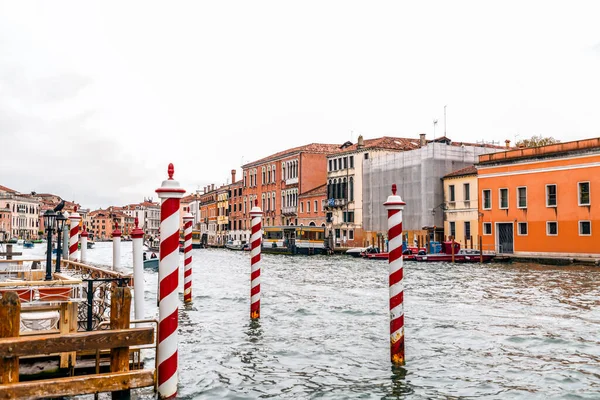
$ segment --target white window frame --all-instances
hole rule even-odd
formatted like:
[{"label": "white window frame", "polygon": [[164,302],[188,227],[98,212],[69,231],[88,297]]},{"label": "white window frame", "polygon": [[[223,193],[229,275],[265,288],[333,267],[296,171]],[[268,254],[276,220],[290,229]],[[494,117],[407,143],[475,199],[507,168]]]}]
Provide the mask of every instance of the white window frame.
[{"label": "white window frame", "polygon": [[311,202],[312,201],[308,200],[306,202],[306,212],[309,213],[310,213],[310,208]]},{"label": "white window frame", "polygon": [[[490,222],[483,222],[482,227],[484,237],[485,236],[491,236],[492,234],[492,223]],[[489,233],[486,233],[486,228],[485,230],[486,225],[490,227]]]},{"label": "white window frame", "polygon": [[[546,184],[545,187],[545,201],[546,207],[551,208],[555,208],[557,207],[558,199],[558,185],[556,184]],[[549,198],[548,189],[549,186],[554,186],[555,188],[555,198],[556,196],[555,203],[557,204],[553,205],[549,205],[548,202]]]},{"label": "white window frame", "polygon": [[[510,205],[509,196],[509,189],[507,188],[500,188],[498,189],[499,199],[499,209],[509,209],[509,203]],[[502,207],[502,199],[501,194],[502,190],[506,190],[507,192],[506,201],[507,199],[507,205],[506,207]]]},{"label": "white window frame", "polygon": [[[528,231],[529,233],[528,227],[528,223],[526,222],[517,222],[517,235],[520,236],[528,236]],[[527,233],[526,234],[522,234],[520,231],[520,226],[521,224],[525,224],[527,231]]]},{"label": "white window frame", "polygon": [[[558,221],[546,221],[546,235],[549,236],[558,236]],[[556,234],[550,234],[549,231],[549,224],[551,223],[556,223]]]},{"label": "white window frame", "polygon": [[[579,220],[578,223],[578,230],[579,236],[592,236],[592,224],[591,220]],[[583,222],[588,222],[590,225],[590,233],[588,234],[584,234],[582,233],[581,224]]]},{"label": "white window frame", "polygon": [[[581,206],[590,206],[591,204],[591,185],[590,181],[582,181],[577,183],[577,195],[578,205]],[[588,198],[589,196],[589,202],[586,204],[580,203],[581,197],[580,188],[580,184],[582,184],[583,183],[587,183],[588,185],[589,193]]]},{"label": "white window frame", "polygon": [[[527,209],[528,201],[528,193],[527,186],[520,186],[516,188],[516,200],[517,208],[520,209]],[[520,206],[519,201],[519,189],[525,189],[525,206]]]},{"label": "white window frame", "polygon": [[[485,210],[491,210],[492,208],[493,200],[491,194],[491,189],[483,189],[482,192],[482,209]],[[489,192],[489,196],[490,204],[489,208],[486,208],[485,205],[485,193],[486,191]]]}]

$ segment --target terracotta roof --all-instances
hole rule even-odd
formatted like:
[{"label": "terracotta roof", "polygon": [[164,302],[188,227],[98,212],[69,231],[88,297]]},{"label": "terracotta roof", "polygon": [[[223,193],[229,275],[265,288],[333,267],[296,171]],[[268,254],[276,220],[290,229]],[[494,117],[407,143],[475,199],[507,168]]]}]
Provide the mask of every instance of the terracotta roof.
[{"label": "terracotta roof", "polygon": [[506,146],[497,145],[482,143],[478,143],[462,142],[454,141],[446,136],[442,136],[431,140],[427,142],[446,142],[452,146],[459,147],[463,145],[467,146],[478,147],[507,150]]},{"label": "terracotta roof", "polygon": [[288,149],[271,155],[266,157],[249,163],[242,166],[242,168],[246,168],[251,167],[277,159],[285,156],[290,155],[301,152],[312,153],[324,154],[335,153],[340,151],[340,146],[337,144],[328,144],[312,143],[310,144]]},{"label": "terracotta roof", "polygon": [[7,187],[0,185],[0,191],[4,191],[10,193],[17,193],[16,191]]},{"label": "terracotta roof", "polygon": [[477,175],[477,171],[476,166],[472,165],[455,171],[448,174],[443,177],[445,178],[454,177],[470,175]]},{"label": "terracotta roof", "polygon": [[327,194],[326,184],[321,185],[315,188],[305,192],[299,195],[299,198],[304,197],[314,196],[321,195],[325,195]]},{"label": "terracotta roof", "polygon": [[363,147],[359,148],[357,143],[351,145],[343,148],[338,149],[338,153],[347,153],[367,149],[384,149],[402,151],[412,150],[420,147],[419,143],[419,139],[392,137],[385,136],[380,138],[370,139],[365,139],[363,142]]}]

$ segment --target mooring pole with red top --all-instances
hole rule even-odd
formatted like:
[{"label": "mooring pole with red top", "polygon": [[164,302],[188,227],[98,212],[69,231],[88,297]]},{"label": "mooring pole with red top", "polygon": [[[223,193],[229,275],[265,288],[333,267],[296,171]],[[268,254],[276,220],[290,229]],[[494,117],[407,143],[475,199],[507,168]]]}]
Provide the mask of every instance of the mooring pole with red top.
[{"label": "mooring pole with red top", "polygon": [[260,318],[260,280],[261,268],[260,270],[261,256],[262,230],[262,218],[263,212],[258,206],[258,200],[255,200],[255,206],[250,210],[251,222],[251,236],[250,240],[251,244],[251,250],[250,254],[251,260],[251,272],[250,315],[251,319],[256,319]]},{"label": "mooring pole with red top", "polygon": [[405,363],[403,293],[403,267],[402,244],[402,212],[405,205],[400,196],[396,194],[397,189],[396,184],[392,184],[392,194],[384,204],[388,215],[389,264],[389,285],[390,329],[391,360],[394,365],[404,365]]},{"label": "mooring pole with red top", "polygon": [[191,303],[192,301],[192,230],[192,225],[193,217],[189,212],[183,215],[184,229],[184,303]]}]

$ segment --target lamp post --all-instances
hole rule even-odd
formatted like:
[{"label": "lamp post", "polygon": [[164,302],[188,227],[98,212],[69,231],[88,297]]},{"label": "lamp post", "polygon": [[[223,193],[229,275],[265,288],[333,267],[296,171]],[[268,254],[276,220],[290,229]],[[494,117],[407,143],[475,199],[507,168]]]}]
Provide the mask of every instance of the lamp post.
[{"label": "lamp post", "polygon": [[46,273],[45,280],[52,280],[51,266],[52,262],[51,256],[52,252],[52,234],[55,221],[56,217],[57,217],[56,213],[52,210],[47,210],[43,216],[46,229],[47,233],[47,252],[46,269]]},{"label": "lamp post", "polygon": [[57,250],[56,263],[55,272],[59,273],[61,272],[60,268],[61,256],[61,233],[67,219],[60,210],[56,215],[55,219],[57,232]]}]

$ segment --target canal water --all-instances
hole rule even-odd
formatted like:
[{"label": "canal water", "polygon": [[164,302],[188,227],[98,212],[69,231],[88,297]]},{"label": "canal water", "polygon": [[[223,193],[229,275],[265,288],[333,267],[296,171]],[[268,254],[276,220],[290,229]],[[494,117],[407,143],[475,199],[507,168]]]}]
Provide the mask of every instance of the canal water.
[{"label": "canal water", "polygon": [[[480,264],[405,263],[405,311],[406,367],[392,368],[389,360],[388,267],[386,262],[337,256],[286,256],[262,255],[261,322],[251,323],[249,319],[249,280],[250,264],[248,253],[219,249],[193,249],[193,305],[180,307],[179,346],[180,383],[178,399],[312,398],[333,399],[447,399],[470,398],[501,399],[600,399],[600,267],[555,267],[519,264]],[[145,304],[147,317],[156,317],[157,271],[146,272]],[[98,243],[88,254],[90,262],[110,264],[112,259],[111,243]],[[122,266],[131,269],[131,243],[122,243]],[[138,398],[153,398],[148,392],[140,392]]]}]

